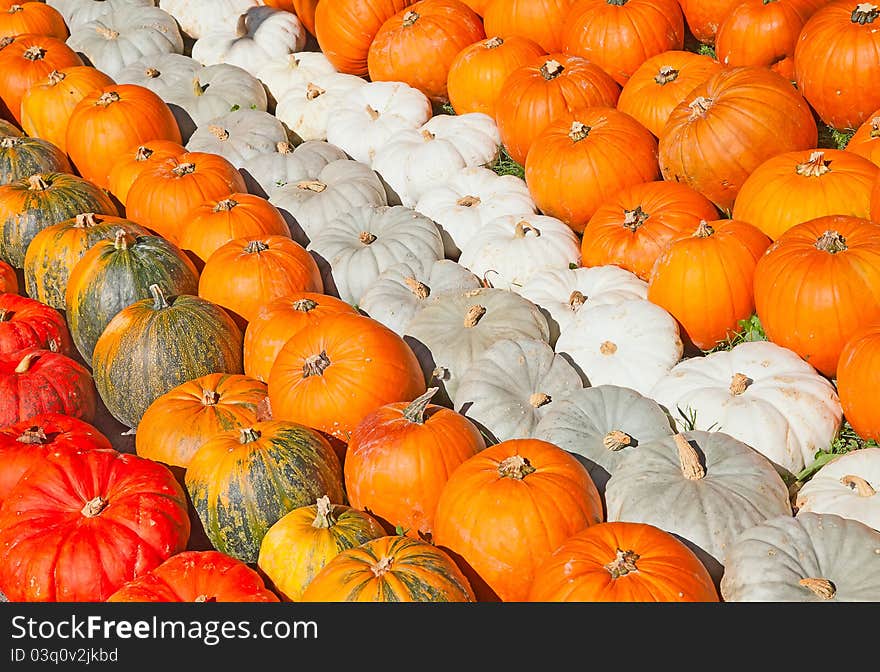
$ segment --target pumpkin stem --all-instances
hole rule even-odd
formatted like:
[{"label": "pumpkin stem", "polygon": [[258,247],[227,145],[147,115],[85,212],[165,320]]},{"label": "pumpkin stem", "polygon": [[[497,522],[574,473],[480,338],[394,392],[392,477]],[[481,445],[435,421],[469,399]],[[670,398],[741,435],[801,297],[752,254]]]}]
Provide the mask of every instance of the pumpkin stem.
[{"label": "pumpkin stem", "polygon": [[713,227],[705,220],[700,220],[698,227],[693,236],[699,238],[706,238],[714,235],[715,231]]},{"label": "pumpkin stem", "polygon": [[28,60],[33,61],[42,60],[45,56],[47,50],[41,47],[35,45],[29,48],[23,52],[22,56]]},{"label": "pumpkin stem", "polygon": [[816,151],[811,153],[807,161],[796,166],[796,174],[809,177],[818,177],[831,171],[829,164],[832,162],[824,160],[824,151]]},{"label": "pumpkin stem", "polygon": [[248,34],[247,23],[247,13],[242,13],[237,20],[236,27],[235,31],[236,37],[241,38]]},{"label": "pumpkin stem", "polygon": [[643,211],[643,210],[639,204],[634,210],[624,210],[624,219],[623,226],[633,232],[636,232],[645,222],[648,219],[649,215]]},{"label": "pumpkin stem", "polygon": [[109,501],[100,496],[97,496],[85,503],[81,510],[82,515],[88,518],[92,518],[97,516],[109,505]]},{"label": "pumpkin stem", "polygon": [[570,295],[568,302],[569,307],[574,311],[578,310],[587,302],[587,297],[583,293],[578,290],[574,290]]},{"label": "pumpkin stem", "polygon": [[154,302],[153,306],[154,310],[161,310],[171,307],[158,284],[153,284],[148,287]]},{"label": "pumpkin stem", "polygon": [[871,124],[871,130],[870,135],[871,139],[875,139],[880,137],[880,116],[872,117]]},{"label": "pumpkin stem", "polygon": [[821,578],[802,578],[798,583],[802,586],[808,589],[821,598],[827,600],[833,599],[836,593],[836,588],[832,582],[827,579]]},{"label": "pumpkin stem", "polygon": [[257,441],[263,434],[257,429],[253,427],[239,428],[239,440],[241,444],[245,444]]},{"label": "pumpkin stem", "polygon": [[548,81],[558,77],[564,70],[564,66],[554,59],[550,59],[543,64],[539,70],[541,75]]},{"label": "pumpkin stem", "polygon": [[171,172],[176,176],[181,177],[195,172],[196,166],[192,163],[182,163],[173,168]]},{"label": "pumpkin stem", "polygon": [[0,141],[0,148],[9,149],[21,143],[22,139],[17,137],[13,137],[3,137]]},{"label": "pumpkin stem", "polygon": [[859,3],[852,12],[851,17],[851,22],[861,24],[871,24],[877,17],[880,13],[877,6],[870,3]]},{"label": "pumpkin stem", "polygon": [[377,120],[380,116],[380,113],[370,105],[367,105],[365,109],[367,113],[373,121]]},{"label": "pumpkin stem", "polygon": [[740,373],[736,373],[732,378],[729,388],[730,393],[735,396],[742,395],[754,381],[744,374]]},{"label": "pumpkin stem", "polygon": [[424,140],[427,141],[431,141],[435,139],[436,138],[435,134],[430,131],[426,129],[422,129],[421,134]]},{"label": "pumpkin stem", "polygon": [[498,36],[494,36],[483,42],[484,48],[490,49],[494,49],[499,47],[503,45],[505,40]]},{"label": "pumpkin stem", "polygon": [[333,515],[333,507],[328,496],[325,495],[317,499],[316,506],[316,516],[312,523],[312,527],[319,529],[330,529],[336,522],[335,518]]},{"label": "pumpkin stem", "polygon": [[618,6],[623,6],[630,0],[606,0],[607,5]]},{"label": "pumpkin stem", "polygon": [[220,398],[220,394],[217,391],[204,389],[202,391],[202,400],[203,405],[208,406],[212,406],[218,403]]},{"label": "pumpkin stem", "polygon": [[14,370],[14,373],[19,374],[23,374],[28,372],[34,360],[40,356],[41,352],[37,351],[24,355]]},{"label": "pumpkin stem", "polygon": [[520,455],[514,455],[507,458],[500,463],[498,467],[498,472],[501,478],[511,478],[517,480],[522,480],[527,476],[536,471],[527,459]]},{"label": "pumpkin stem", "polygon": [[698,118],[703,118],[711,107],[713,103],[713,99],[700,96],[688,104],[691,110],[689,121],[693,121]]},{"label": "pumpkin stem", "polygon": [[673,438],[676,444],[682,473],[687,480],[699,480],[705,477],[706,471],[701,463],[699,454],[686,438],[681,434],[675,434]]},{"label": "pumpkin stem", "polygon": [[425,423],[425,419],[424,415],[427,407],[433,397],[437,392],[439,388],[435,387],[430,387],[425,393],[409,403],[403,411],[403,417],[409,422],[421,425]]},{"label": "pumpkin stem", "polygon": [[376,241],[377,237],[373,234],[367,231],[362,231],[359,235],[359,241],[365,245],[369,245]]},{"label": "pumpkin stem", "polygon": [[823,251],[833,254],[847,250],[846,240],[838,231],[825,231],[819,238],[816,243],[816,248]]},{"label": "pumpkin stem", "polygon": [[75,218],[74,228],[89,228],[97,225],[96,213],[90,212],[86,213],[77,214]]},{"label": "pumpkin stem", "polygon": [[577,121],[573,121],[568,136],[575,143],[587,138],[592,129],[581,122]]},{"label": "pumpkin stem", "polygon": [[626,433],[620,430],[613,430],[603,437],[603,446],[610,451],[615,452],[620,450],[627,446],[632,445],[632,437]]},{"label": "pumpkin stem", "polygon": [[292,305],[293,309],[300,312],[308,312],[314,309],[318,306],[318,303],[311,299],[303,298],[295,301]]},{"label": "pumpkin stem", "polygon": [[604,341],[600,346],[600,353],[607,356],[615,354],[618,350],[618,346],[614,343],[610,341]]},{"label": "pumpkin stem", "polygon": [[135,156],[135,161],[140,162],[147,161],[153,154],[155,151],[145,146],[138,146]]},{"label": "pumpkin stem", "polygon": [[198,76],[196,76],[193,81],[193,94],[198,97],[202,96],[207,89],[211,84],[202,84]]},{"label": "pumpkin stem", "polygon": [[304,180],[295,184],[296,188],[301,189],[308,190],[313,192],[320,193],[327,189],[327,184],[317,180]]},{"label": "pumpkin stem", "polygon": [[11,36],[7,36],[0,39],[0,50],[4,49],[15,41],[15,37]]},{"label": "pumpkin stem", "polygon": [[382,576],[389,571],[393,561],[392,558],[386,556],[380,559],[376,564],[371,567],[371,571],[373,572],[374,576],[378,578]]},{"label": "pumpkin stem", "polygon": [[43,429],[38,426],[32,426],[22,432],[16,439],[17,442],[30,445],[44,444],[49,442],[49,440]]},{"label": "pumpkin stem", "polygon": [[235,207],[239,205],[238,201],[231,198],[227,198],[217,202],[212,211],[216,213],[221,212],[229,212]]},{"label": "pumpkin stem", "polygon": [[471,207],[475,205],[480,205],[481,201],[480,197],[468,195],[463,197],[456,201],[456,205],[464,207]]},{"label": "pumpkin stem", "polygon": [[208,131],[213,135],[220,141],[226,141],[229,137],[229,133],[224,127],[217,125],[213,124],[208,126]]},{"label": "pumpkin stem", "polygon": [[144,72],[145,76],[152,79],[158,78],[162,74],[159,70],[153,67],[147,67]]},{"label": "pumpkin stem", "polygon": [[53,70],[47,77],[48,83],[53,86],[58,84],[62,82],[66,78],[66,74],[57,70]]},{"label": "pumpkin stem", "polygon": [[675,80],[678,76],[680,71],[670,66],[662,66],[659,70],[657,75],[655,75],[654,80],[656,83],[662,86]]},{"label": "pumpkin stem", "polygon": [[486,308],[480,305],[472,305],[467,312],[464,319],[464,328],[471,328],[475,327],[486,313]]},{"label": "pumpkin stem", "polygon": [[330,366],[331,362],[327,355],[326,351],[321,351],[321,353],[308,357],[303,364],[303,377],[306,378],[315,375],[323,375],[323,372]]},{"label": "pumpkin stem", "polygon": [[405,27],[409,27],[415,24],[421,16],[417,12],[410,10],[403,16],[402,25]]},{"label": "pumpkin stem", "polygon": [[404,281],[407,286],[418,299],[423,300],[427,298],[430,294],[430,288],[423,283],[418,281],[414,276],[407,276]]},{"label": "pumpkin stem", "polygon": [[23,11],[23,5],[14,4],[9,7],[8,12],[9,14],[16,13],[22,11]]},{"label": "pumpkin stem", "polygon": [[526,237],[527,232],[531,231],[535,237],[540,237],[541,231],[524,220],[520,220],[515,227],[515,238],[521,239]]},{"label": "pumpkin stem", "polygon": [[6,308],[0,308],[0,322],[10,321],[12,318],[13,312]]},{"label": "pumpkin stem", "polygon": [[551,403],[552,399],[550,395],[542,392],[536,392],[529,397],[529,401],[530,405],[536,409]]},{"label": "pumpkin stem", "polygon": [[259,254],[271,248],[267,243],[260,240],[255,240],[249,242],[244,251],[249,254]]},{"label": "pumpkin stem", "polygon": [[289,154],[294,152],[294,146],[290,143],[286,141],[279,141],[276,145],[276,152],[283,154]]},{"label": "pumpkin stem", "polygon": [[45,191],[50,187],[50,183],[44,180],[44,176],[40,174],[31,175],[28,179],[28,189],[31,191]]},{"label": "pumpkin stem", "polygon": [[310,82],[307,86],[306,93],[306,100],[313,100],[326,92],[326,90]]},{"label": "pumpkin stem", "polygon": [[840,480],[841,483],[856,491],[860,497],[873,497],[876,493],[873,487],[864,479],[855,475],[845,475]]},{"label": "pumpkin stem", "polygon": [[126,230],[119,228],[114,235],[114,248],[117,250],[127,250],[132,242],[134,242],[134,238]]},{"label": "pumpkin stem", "polygon": [[[617,547],[615,560],[603,566],[611,575],[612,579],[617,579],[630,573],[639,571],[636,563],[640,557],[640,555],[631,550],[624,551]],[[608,0],[610,4],[614,0]]]},{"label": "pumpkin stem", "polygon": [[119,38],[119,32],[102,26],[97,26],[95,29],[96,33],[108,40],[114,40]]},{"label": "pumpkin stem", "polygon": [[209,596],[205,594],[198,595],[193,601],[195,603],[208,603],[217,602],[216,596]]},{"label": "pumpkin stem", "polygon": [[106,108],[113,103],[117,102],[121,99],[118,93],[119,92],[112,91],[103,93],[95,104]]}]

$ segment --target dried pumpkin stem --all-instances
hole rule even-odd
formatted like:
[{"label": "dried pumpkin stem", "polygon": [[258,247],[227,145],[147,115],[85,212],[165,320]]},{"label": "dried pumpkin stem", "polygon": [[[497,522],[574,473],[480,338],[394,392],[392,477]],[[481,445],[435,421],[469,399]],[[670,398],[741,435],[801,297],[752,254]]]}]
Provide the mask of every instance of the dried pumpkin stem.
[{"label": "dried pumpkin stem", "polygon": [[687,480],[699,480],[705,477],[706,472],[700,460],[700,456],[698,452],[682,434],[677,434],[673,437],[678,451],[679,461],[682,473]]},{"label": "dried pumpkin stem", "polygon": [[53,70],[47,77],[48,83],[53,86],[58,84],[62,82],[68,76],[62,72],[57,70]]},{"label": "dried pumpkin stem", "polygon": [[108,28],[104,26],[95,26],[95,32],[101,36],[108,40],[117,40],[120,34],[118,31],[116,31]]},{"label": "dried pumpkin stem", "polygon": [[552,400],[551,396],[545,393],[541,392],[537,392],[532,394],[529,398],[529,402],[531,406],[537,409],[549,404]]},{"label": "dried pumpkin stem", "polygon": [[550,59],[543,64],[539,70],[541,75],[548,81],[553,79],[561,75],[565,68],[561,63],[553,59]]},{"label": "dried pumpkin stem", "polygon": [[409,27],[415,24],[419,20],[420,16],[416,11],[409,10],[403,17],[402,22],[403,27]]},{"label": "dried pumpkin stem", "polygon": [[8,12],[9,14],[20,12],[24,9],[22,5],[16,4],[14,4],[9,7]]},{"label": "dried pumpkin stem", "polygon": [[276,143],[276,151],[281,154],[289,154],[294,152],[294,146],[290,142],[284,141],[280,141]]},{"label": "dried pumpkin stem", "polygon": [[327,184],[317,180],[304,180],[295,184],[296,188],[311,191],[316,193],[320,193],[326,190]]},{"label": "dried pumpkin stem", "polygon": [[428,298],[430,294],[430,288],[423,283],[418,281],[414,276],[407,276],[403,281],[410,290],[418,299],[423,300]]},{"label": "dried pumpkin stem", "polygon": [[640,557],[640,555],[631,550],[624,551],[618,548],[616,551],[616,556],[614,560],[603,566],[611,575],[612,579],[617,579],[630,573],[638,571],[637,562]]},{"label": "dried pumpkin stem", "polygon": [[464,207],[471,207],[475,205],[479,205],[481,203],[481,199],[476,196],[468,195],[461,198],[456,201],[456,205]]},{"label": "dried pumpkin stem", "polygon": [[212,390],[202,389],[202,401],[203,405],[207,406],[211,406],[215,405],[220,401],[220,395],[216,390]]},{"label": "dried pumpkin stem", "polygon": [[193,94],[197,97],[204,95],[204,93],[210,85],[210,83],[206,84],[202,84],[198,76],[196,76],[193,81]]},{"label": "dried pumpkin stem", "polygon": [[573,142],[577,143],[587,138],[592,129],[592,128],[578,121],[573,121],[568,136]]},{"label": "dried pumpkin stem", "polygon": [[107,107],[112,104],[120,100],[119,92],[111,91],[110,92],[106,92],[101,95],[95,104],[106,108]]},{"label": "dried pumpkin stem", "polygon": [[99,223],[95,212],[89,212],[87,213],[79,213],[75,218],[74,228],[87,228],[95,226]]},{"label": "dried pumpkin stem", "polygon": [[515,226],[515,230],[514,234],[516,239],[521,239],[525,238],[528,232],[532,232],[535,237],[540,237],[541,233],[540,230],[535,227],[524,220],[520,220]]},{"label": "dried pumpkin stem", "polygon": [[229,132],[221,126],[214,124],[208,125],[208,131],[221,142],[228,140],[229,136]]},{"label": "dried pumpkin stem", "polygon": [[567,303],[572,310],[575,311],[579,310],[587,301],[587,297],[583,293],[578,290],[574,290],[570,295]]},{"label": "dried pumpkin stem", "polygon": [[4,308],[0,308],[0,322],[10,321],[14,313],[8,309]]},{"label": "dried pumpkin stem", "polygon": [[624,6],[630,0],[606,0],[607,5],[618,6]]},{"label": "dried pumpkin stem", "polygon": [[635,209],[629,210],[624,210],[624,217],[623,226],[633,232],[637,231],[645,222],[649,216],[638,204]]},{"label": "dried pumpkin stem", "polygon": [[377,237],[373,234],[366,231],[362,231],[359,235],[359,241],[365,245],[369,245],[376,241]]},{"label": "dried pumpkin stem", "polygon": [[880,116],[871,118],[871,127],[870,138],[873,139],[880,137]]},{"label": "dried pumpkin stem", "polygon": [[868,481],[861,477],[854,475],[845,475],[839,480],[842,484],[856,491],[860,497],[872,497],[877,493]]},{"label": "dried pumpkin stem", "polygon": [[33,174],[28,179],[28,189],[31,191],[45,191],[51,186],[50,183],[45,180],[43,175],[39,174]]},{"label": "dried pumpkin stem", "polygon": [[705,220],[700,220],[698,227],[693,236],[699,238],[706,238],[714,235],[715,231],[713,227]]},{"label": "dried pumpkin stem", "polygon": [[48,443],[49,440],[42,427],[36,426],[31,426],[20,434],[16,439],[17,442],[30,445],[36,445]]},{"label": "dried pumpkin stem", "polygon": [[119,228],[114,235],[114,248],[117,250],[127,250],[134,239],[126,230]]},{"label": "dried pumpkin stem", "polygon": [[838,231],[826,231],[817,239],[816,248],[827,253],[834,254],[847,250],[846,239]]},{"label": "dried pumpkin stem", "polygon": [[247,24],[247,13],[242,13],[238,18],[236,24],[235,33],[236,37],[241,38],[245,37],[248,33]]},{"label": "dried pumpkin stem", "polygon": [[370,105],[367,105],[365,109],[371,120],[375,121],[380,117],[380,113]]},{"label": "dried pumpkin stem", "polygon": [[47,52],[47,50],[38,46],[32,46],[23,52],[22,56],[26,59],[32,61],[42,60]]},{"label": "dried pumpkin stem", "polygon": [[0,50],[4,49],[15,41],[15,37],[9,36],[5,36],[7,37],[0,38]]},{"label": "dried pumpkin stem", "polygon": [[621,430],[613,430],[603,437],[603,446],[608,450],[614,452],[618,451],[627,446],[632,445],[632,437]]},{"label": "dried pumpkin stem", "polygon": [[228,212],[240,204],[237,201],[231,198],[227,198],[217,202],[212,211],[216,213],[221,212]]},{"label": "dried pumpkin stem", "polygon": [[34,360],[36,360],[40,355],[40,351],[29,353],[23,356],[14,370],[14,374],[23,374],[28,372]]},{"label": "dried pumpkin stem", "polygon": [[241,444],[251,443],[259,440],[262,434],[259,430],[253,427],[239,428],[239,440]]},{"label": "dried pumpkin stem", "polygon": [[409,403],[402,413],[404,418],[409,422],[421,425],[425,423],[425,419],[424,415],[428,405],[433,397],[438,391],[439,387],[430,387],[425,393]]},{"label": "dried pumpkin stem", "polygon": [[170,171],[176,176],[181,177],[195,172],[196,166],[192,163],[181,163]]},{"label": "dried pumpkin stem", "polygon": [[465,314],[464,323],[464,328],[471,328],[475,327],[486,313],[486,308],[480,305],[472,305]]},{"label": "dried pumpkin stem", "polygon": [[659,70],[657,75],[655,75],[654,80],[656,83],[662,86],[677,79],[680,71],[670,66],[662,66]]},{"label": "dried pumpkin stem", "polygon": [[81,510],[82,515],[88,518],[92,518],[98,516],[109,505],[109,501],[100,496],[97,496],[85,503]]},{"label": "dried pumpkin stem", "polygon": [[870,3],[859,3],[851,14],[851,22],[863,25],[872,23],[880,13],[877,6]]},{"label": "dried pumpkin stem", "polygon": [[149,67],[145,69],[144,74],[147,78],[153,79],[157,78],[161,76],[161,72],[157,69],[153,67]]},{"label": "dried pumpkin stem", "polygon": [[3,137],[0,141],[0,148],[9,149],[14,147],[22,142],[22,139],[17,137]]},{"label": "dried pumpkin stem", "polygon": [[314,309],[318,306],[318,303],[311,299],[305,298],[294,301],[292,305],[293,309],[299,312],[308,312]]},{"label": "dried pumpkin stem", "polygon": [[501,37],[497,36],[492,37],[487,39],[483,44],[484,48],[490,49],[494,49],[499,47],[503,45],[504,41]]},{"label": "dried pumpkin stem", "polygon": [[796,166],[796,174],[808,177],[819,177],[831,171],[829,166],[831,162],[825,160],[825,153],[822,151],[816,151],[811,153],[807,161]]},{"label": "dried pumpkin stem", "polygon": [[244,251],[249,254],[259,254],[271,248],[266,242],[259,240],[255,240],[249,242]]},{"label": "dried pumpkin stem", "polygon": [[829,600],[834,598],[836,594],[836,588],[832,582],[824,578],[804,578],[799,580],[799,585],[807,588],[822,599]]},{"label": "dried pumpkin stem", "polygon": [[161,310],[171,307],[160,287],[156,283],[149,286],[150,294],[154,301],[153,308],[156,310]]},{"label": "dried pumpkin stem", "polygon": [[389,571],[393,562],[392,558],[386,556],[380,559],[375,565],[371,566],[371,570],[375,577],[380,577]]},{"label": "dried pumpkin stem", "polygon": [[327,355],[326,351],[322,351],[321,353],[308,357],[303,364],[303,377],[305,378],[316,375],[323,375],[323,372],[330,366],[331,362]]},{"label": "dried pumpkin stem", "polygon": [[513,455],[503,460],[498,467],[498,472],[501,478],[511,478],[517,480],[522,480],[530,474],[535,472],[536,470],[530,463],[527,458],[520,455]]},{"label": "dried pumpkin stem", "polygon": [[145,146],[138,146],[135,156],[135,161],[140,162],[146,161],[154,154],[154,150],[151,149]]},{"label": "dried pumpkin stem", "polygon": [[208,603],[217,602],[217,598],[214,596],[209,596],[205,594],[198,595],[193,601],[195,603]]},{"label": "dried pumpkin stem", "polygon": [[316,516],[312,523],[312,527],[319,529],[330,529],[336,522],[335,516],[333,516],[333,506],[328,496],[325,495],[317,499],[316,506]]},{"label": "dried pumpkin stem", "polygon": [[689,121],[693,121],[699,118],[703,118],[714,103],[713,99],[700,96],[688,104],[691,111],[689,118]]},{"label": "dried pumpkin stem", "polygon": [[306,99],[311,101],[327,92],[326,90],[310,82],[308,82],[306,90]]},{"label": "dried pumpkin stem", "polygon": [[600,354],[608,356],[613,355],[618,351],[618,346],[614,343],[610,341],[604,341],[600,346]]},{"label": "dried pumpkin stem", "polygon": [[736,373],[732,377],[729,389],[730,393],[735,396],[743,394],[754,381],[744,374],[740,373]]}]

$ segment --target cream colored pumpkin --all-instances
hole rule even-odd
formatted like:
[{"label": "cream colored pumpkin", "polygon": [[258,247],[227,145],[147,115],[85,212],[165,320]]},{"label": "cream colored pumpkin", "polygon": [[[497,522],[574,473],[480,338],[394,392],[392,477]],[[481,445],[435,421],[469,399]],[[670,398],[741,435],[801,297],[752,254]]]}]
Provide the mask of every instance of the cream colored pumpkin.
[{"label": "cream colored pumpkin", "polygon": [[139,8],[156,6],[156,0],[47,0],[45,4],[59,11],[64,19],[69,31],[75,30],[84,24],[108,13],[116,11],[131,11]]},{"label": "cream colored pumpkin", "polygon": [[334,145],[321,141],[307,141],[295,146],[285,140],[276,144],[272,151],[260,153],[242,162],[240,169],[250,192],[269,199],[279,189],[287,184],[312,179],[330,162],[348,158],[344,152]]},{"label": "cream colored pumpkin", "polygon": [[282,122],[266,111],[244,108],[228,112],[222,116],[212,119],[196,128],[186,145],[187,151],[213,153],[222,156],[239,169],[244,162],[258,155],[270,152],[277,147],[279,142],[286,142],[290,139]]},{"label": "cream colored pumpkin", "polygon": [[327,118],[329,113],[356,88],[366,86],[366,80],[353,75],[340,73],[335,73],[328,75],[318,76],[290,86],[277,104],[275,114],[301,141],[312,140],[325,140],[327,133]]},{"label": "cream colored pumpkin", "polygon": [[257,65],[256,75],[263,83],[272,99],[277,103],[291,87],[311,80],[338,72],[336,68],[322,52],[299,51]]},{"label": "cream colored pumpkin", "polygon": [[239,16],[250,8],[259,6],[263,4],[262,0],[159,0],[159,7],[174,16],[184,34],[194,39],[200,38],[204,34],[221,29],[234,29]]}]

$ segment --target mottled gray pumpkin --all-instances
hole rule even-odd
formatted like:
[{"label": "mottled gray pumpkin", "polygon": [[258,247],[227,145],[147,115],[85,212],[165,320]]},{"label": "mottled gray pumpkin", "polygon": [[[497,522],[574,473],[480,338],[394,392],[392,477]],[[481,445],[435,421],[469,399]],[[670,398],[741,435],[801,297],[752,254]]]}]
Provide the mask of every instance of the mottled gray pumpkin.
[{"label": "mottled gray pumpkin", "polygon": [[38,173],[53,172],[70,173],[72,170],[66,154],[56,146],[47,140],[34,137],[12,136],[5,136],[0,132],[0,178],[0,185],[5,185]]},{"label": "mottled gray pumpkin", "polygon": [[276,144],[271,151],[258,154],[244,161],[239,169],[244,179],[250,193],[269,199],[279,189],[290,183],[314,179],[328,163],[348,158],[341,149],[329,143],[321,141],[307,141],[295,147],[289,142],[283,141]]},{"label": "mottled gray pumpkin", "polygon": [[228,112],[197,127],[186,144],[187,151],[213,153],[224,157],[237,168],[241,168],[244,162],[258,155],[270,152],[277,148],[278,143],[289,141],[287,131],[282,122],[266,111],[244,108]]}]

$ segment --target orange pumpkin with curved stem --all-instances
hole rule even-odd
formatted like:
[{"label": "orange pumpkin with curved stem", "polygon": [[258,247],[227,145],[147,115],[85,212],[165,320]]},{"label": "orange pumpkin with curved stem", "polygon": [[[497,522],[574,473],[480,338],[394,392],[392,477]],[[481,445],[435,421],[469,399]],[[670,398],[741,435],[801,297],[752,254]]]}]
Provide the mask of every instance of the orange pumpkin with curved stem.
[{"label": "orange pumpkin with curved stem", "polygon": [[856,154],[865,158],[880,166],[880,109],[878,109],[864,122],[859,126],[851,137],[846,146],[846,151]]},{"label": "orange pumpkin with curved stem", "polygon": [[696,39],[705,44],[714,44],[717,31],[728,13],[743,0],[678,0],[689,28]]},{"label": "orange pumpkin with curved stem", "polygon": [[596,210],[583,231],[582,244],[582,265],[586,267],[615,265],[630,271],[646,282],[656,260],[669,242],[679,237],[690,235],[702,220],[712,221],[718,218],[718,211],[710,201],[686,185],[673,182],[653,181],[621,189]]},{"label": "orange pumpkin with curved stem", "polygon": [[849,423],[859,436],[866,440],[880,440],[880,409],[873,394],[866,394],[866,390],[874,389],[880,379],[880,323],[876,321],[868,326],[854,332],[847,340],[841,352],[837,370],[836,385],[844,415]]},{"label": "orange pumpkin with curved stem", "polygon": [[858,329],[880,321],[880,224],[864,219],[836,215],[817,218],[792,227],[776,240],[759,261],[755,269],[754,284],[757,313],[768,339],[795,352],[829,378],[835,375],[841,352],[847,340]]},{"label": "orange pumpkin with curved stem", "polygon": [[485,441],[476,426],[462,415],[447,408],[429,403],[438,388],[430,388],[425,394],[410,403],[400,402],[384,406],[362,419],[355,429],[348,444],[344,469],[346,491],[352,506],[369,511],[391,529],[401,528],[409,536],[431,539],[434,513],[441,492],[449,477],[459,465],[485,448]]},{"label": "orange pumpkin with curved stem", "polygon": [[487,35],[497,35],[503,38],[517,35],[531,39],[538,44],[548,53],[563,51],[562,34],[566,13],[577,0],[490,0],[483,13],[483,20]]},{"label": "orange pumpkin with curved stem", "polygon": [[0,6],[0,38],[25,34],[42,35],[53,37],[63,41],[70,35],[63,17],[55,8],[41,2],[25,2],[13,2],[7,7]]},{"label": "orange pumpkin with curved stem", "polygon": [[656,261],[648,283],[648,300],[665,309],[678,321],[682,328],[682,335],[698,348],[708,350],[739,331],[739,321],[752,317],[755,308],[753,286],[754,271],[758,260],[772,241],[752,224],[734,220],[723,220],[708,222],[703,220],[690,237],[682,237],[672,241]]},{"label": "orange pumpkin with curved stem", "polygon": [[15,294],[19,293],[19,283],[14,269],[8,264],[6,262],[0,261],[0,294],[4,293]]},{"label": "orange pumpkin with curved stem", "polygon": [[139,143],[115,159],[108,175],[108,189],[124,206],[131,186],[140,174],[159,161],[186,153],[185,146],[171,140],[158,139]]}]

